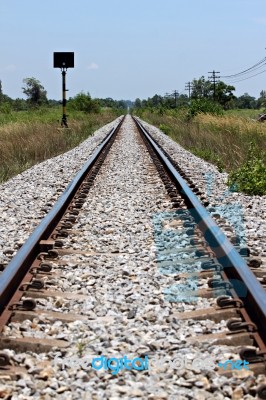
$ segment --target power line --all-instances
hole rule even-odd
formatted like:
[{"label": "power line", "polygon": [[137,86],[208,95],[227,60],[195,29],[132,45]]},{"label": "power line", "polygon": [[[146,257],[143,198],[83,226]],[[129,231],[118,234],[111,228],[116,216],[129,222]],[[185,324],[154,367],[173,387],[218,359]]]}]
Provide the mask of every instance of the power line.
[{"label": "power line", "polygon": [[261,68],[265,67],[266,63],[264,63],[251,70],[235,76],[233,76],[229,78],[225,77],[224,79],[229,80],[236,79],[246,75],[254,72],[261,69]]},{"label": "power line", "polygon": [[240,75],[250,72],[256,68],[261,66],[266,61],[266,57],[264,58],[255,64],[253,66],[246,69],[238,73],[226,76],[221,76],[221,78],[234,78]]},{"label": "power line", "polygon": [[261,74],[265,72],[266,72],[266,69],[256,74],[249,77],[248,77],[238,80],[232,82],[230,83],[235,83],[250,79],[251,78]]}]

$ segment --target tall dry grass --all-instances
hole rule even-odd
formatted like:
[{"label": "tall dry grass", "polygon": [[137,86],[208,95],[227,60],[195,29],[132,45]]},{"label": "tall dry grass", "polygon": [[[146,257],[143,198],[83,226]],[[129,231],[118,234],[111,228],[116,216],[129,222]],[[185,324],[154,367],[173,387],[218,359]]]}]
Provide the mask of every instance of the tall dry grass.
[{"label": "tall dry grass", "polygon": [[58,122],[44,122],[34,118],[30,119],[26,122],[11,122],[0,125],[0,182],[3,182],[33,165],[54,156],[62,153],[74,147],[91,135],[95,130],[113,120],[117,116],[111,111],[106,111],[100,114],[93,114],[85,115],[83,120],[71,120],[69,124],[70,129],[60,129]]},{"label": "tall dry grass", "polygon": [[265,152],[266,127],[266,123],[261,123],[245,118],[232,115],[216,116],[204,114],[197,115],[192,121],[187,122],[182,113],[173,113],[161,115],[145,111],[141,117],[148,122],[159,127],[182,146],[199,156],[215,164],[222,170],[231,171],[237,168],[247,160],[251,141],[257,146],[261,153]]}]

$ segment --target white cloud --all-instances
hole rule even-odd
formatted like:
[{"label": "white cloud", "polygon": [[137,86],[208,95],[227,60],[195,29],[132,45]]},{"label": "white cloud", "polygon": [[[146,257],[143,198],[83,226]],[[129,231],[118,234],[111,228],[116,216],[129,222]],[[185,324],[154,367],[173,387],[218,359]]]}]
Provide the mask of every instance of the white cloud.
[{"label": "white cloud", "polygon": [[253,21],[258,24],[262,25],[266,25],[266,17],[259,17],[257,18],[253,18]]},{"label": "white cloud", "polygon": [[98,63],[97,65],[95,62],[91,62],[88,67],[89,70],[94,70],[99,69]]}]

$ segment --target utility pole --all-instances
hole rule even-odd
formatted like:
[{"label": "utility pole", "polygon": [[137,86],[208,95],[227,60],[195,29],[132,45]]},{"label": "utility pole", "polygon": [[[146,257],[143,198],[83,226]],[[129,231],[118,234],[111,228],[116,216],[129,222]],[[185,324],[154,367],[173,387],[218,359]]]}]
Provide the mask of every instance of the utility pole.
[{"label": "utility pole", "polygon": [[193,83],[190,82],[186,83],[185,90],[188,90],[189,92],[189,100],[190,100],[192,85],[192,84]]},{"label": "utility pole", "polygon": [[175,100],[175,108],[177,108],[177,103],[178,91],[176,90],[175,89],[173,93]]},{"label": "utility pole", "polygon": [[164,99],[165,97],[166,101],[167,104],[169,98],[170,100],[172,96],[170,93],[165,93]]},{"label": "utility pole", "polygon": [[221,73],[220,72],[213,70],[212,72],[208,72],[208,73],[213,75],[209,76],[208,75],[208,79],[210,79],[214,86],[213,95],[214,101],[216,97],[216,84],[218,81],[220,77],[221,76],[217,76],[217,74]]}]

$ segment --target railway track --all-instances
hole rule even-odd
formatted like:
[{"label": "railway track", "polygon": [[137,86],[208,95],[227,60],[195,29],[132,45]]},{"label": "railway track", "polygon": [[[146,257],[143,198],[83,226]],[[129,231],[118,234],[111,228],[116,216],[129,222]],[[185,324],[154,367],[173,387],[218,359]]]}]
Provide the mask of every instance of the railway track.
[{"label": "railway track", "polygon": [[[186,398],[193,389],[195,398],[209,394],[210,398],[218,398],[219,389],[214,383],[216,375],[227,380],[236,379],[232,392],[228,389],[228,399],[243,395],[266,397],[266,386],[255,384],[253,376],[265,376],[266,296],[260,281],[264,279],[259,260],[250,257],[248,248],[242,247],[232,228],[227,227],[234,246],[227,239],[210,214],[220,222],[220,216],[211,208],[208,213],[199,200],[208,208],[208,202],[177,164],[152,138],[136,118],[134,123],[128,115],[117,127],[110,132],[43,221],[1,274],[0,280],[1,342],[1,374],[6,386],[6,399],[16,392],[16,382],[20,382],[25,396],[52,396],[53,391],[62,398],[139,398]],[[152,366],[144,371],[121,371],[116,375],[98,372],[76,360],[75,369],[70,359],[106,355],[113,357],[127,354],[149,358]],[[194,366],[190,371],[170,363],[176,353],[190,358],[200,353],[206,360],[211,352],[216,368],[207,372],[209,380],[205,381],[200,373],[204,366]],[[218,362],[226,361],[222,354],[227,354],[229,359],[247,361],[249,368],[233,379],[234,370],[219,368]],[[70,383],[76,373],[78,382],[74,390]],[[32,376],[33,387],[26,384],[27,376]],[[52,382],[51,392],[41,382]],[[246,380],[245,389],[239,388],[241,378]],[[128,389],[126,379],[133,382]],[[118,332],[114,330],[115,323],[119,328]],[[173,370],[167,373],[169,364]]]}]

